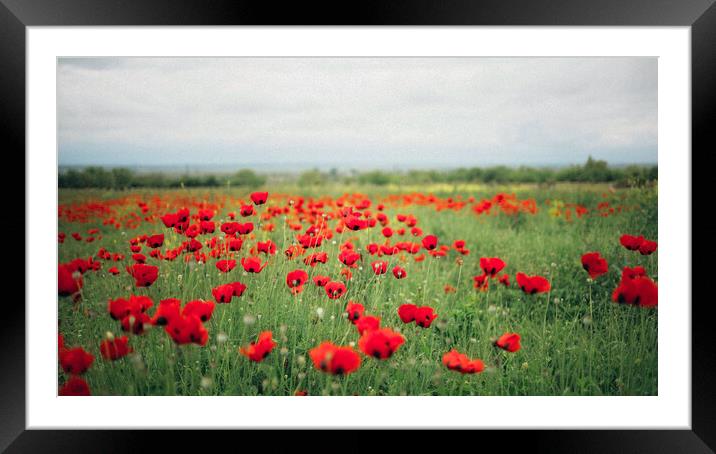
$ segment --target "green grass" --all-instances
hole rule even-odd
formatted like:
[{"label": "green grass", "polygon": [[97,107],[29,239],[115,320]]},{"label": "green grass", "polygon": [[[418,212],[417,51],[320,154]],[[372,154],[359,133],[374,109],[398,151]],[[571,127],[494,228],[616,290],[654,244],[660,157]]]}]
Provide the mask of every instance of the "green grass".
[{"label": "green grass", "polygon": [[[82,346],[96,357],[85,377],[94,395],[292,395],[299,389],[315,395],[657,395],[657,311],[611,303],[611,293],[618,284],[623,266],[641,265],[657,281],[657,254],[643,256],[620,247],[619,236],[624,233],[640,234],[657,241],[657,194],[655,188],[609,190],[601,185],[562,185],[555,187],[448,187],[420,188],[441,197],[461,195],[487,199],[503,189],[538,201],[538,214],[478,216],[467,206],[459,211],[437,211],[431,206],[385,209],[393,227],[397,227],[396,213],[414,213],[423,232],[436,234],[444,245],[463,238],[471,252],[459,266],[455,250],[445,258],[415,262],[410,255],[403,264],[409,277],[397,281],[390,273],[376,278],[369,267],[374,258],[364,250],[367,243],[381,240],[380,228],[338,235],[316,250],[328,252],[329,263],[310,268],[300,260],[286,260],[282,253],[291,242],[295,233],[283,227],[282,217],[272,219],[277,229],[269,234],[256,228],[256,240],[273,239],[280,249],[261,274],[245,275],[240,265],[227,275],[218,272],[211,257],[206,265],[148,258],[148,263],[160,265],[160,278],[149,288],[137,289],[123,267],[130,263],[129,238],[142,234],[165,233],[165,250],[186,239],[156,222],[129,229],[103,226],[99,217],[83,224],[59,219],[59,230],[68,236],[59,247],[60,262],[96,254],[100,246],[128,256],[123,263],[104,262],[102,271],[86,273],[81,302],[73,304],[70,298],[59,298],[59,327],[67,346]],[[175,345],[161,327],[151,328],[142,336],[129,335],[134,354],[112,363],[99,355],[99,344],[108,331],[121,336],[120,323],[109,318],[107,300],[134,294],[149,295],[154,301],[174,297],[183,300],[212,299],[211,289],[219,284],[238,280],[249,286],[244,295],[228,304],[217,304],[211,320],[206,323],[209,333],[208,345]],[[326,375],[313,367],[307,352],[325,339],[341,345],[359,341],[356,328],[342,316],[348,299],[365,304],[367,314],[381,316],[383,326],[400,329],[407,341],[388,361],[363,356],[360,370],[343,378]],[[338,245],[350,237],[358,238],[354,243],[363,256],[362,270],[354,270],[346,296],[333,301],[309,281],[304,292],[294,298],[285,284],[286,273],[298,268],[339,279]],[[205,190],[140,190],[130,193],[146,200],[157,194],[163,200],[213,200],[228,204],[213,218],[219,221],[238,208],[231,200],[248,195],[230,189],[209,192]],[[580,203],[594,211],[602,200],[626,209],[609,217],[590,216],[569,221],[550,215],[546,200]],[[504,271],[511,275],[512,287],[507,289],[492,280],[488,293],[474,290],[471,277],[480,273],[479,257],[500,257],[508,264]],[[397,307],[407,302],[434,307],[439,316],[429,329],[403,324],[397,316]],[[463,375],[444,368],[441,356],[452,348],[484,361],[487,367],[482,374]],[[268,188],[272,192],[308,195],[339,195],[346,191],[361,191],[371,196],[374,207],[389,189],[365,187],[325,187],[304,189],[294,187]],[[271,330],[278,345],[262,363],[254,363],[238,353],[238,348],[255,340],[263,330]],[[549,294],[525,295],[515,286],[515,272],[547,276],[553,286]],[[130,194],[119,192],[60,190],[60,204],[74,204],[89,200],[113,200]],[[581,254],[597,250],[608,260],[610,272],[591,283],[580,262]],[[494,348],[491,341],[508,330],[522,335],[522,349],[512,354]],[[84,234],[92,227],[100,228],[103,239],[90,243],[74,241],[69,234],[75,231]],[[120,212],[139,212],[134,203],[115,207]],[[114,278],[104,270],[116,264],[123,273]],[[456,293],[444,293],[446,283],[458,288]],[[255,241],[245,241],[241,257]],[[394,267],[397,257],[383,257]],[[59,369],[60,384],[67,378]],[[398,186],[389,192],[407,190]]]}]

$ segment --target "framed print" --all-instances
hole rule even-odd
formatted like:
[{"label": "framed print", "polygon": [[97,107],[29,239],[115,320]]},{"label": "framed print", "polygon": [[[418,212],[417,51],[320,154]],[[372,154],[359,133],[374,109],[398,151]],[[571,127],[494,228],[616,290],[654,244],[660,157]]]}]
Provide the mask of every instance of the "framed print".
[{"label": "framed print", "polygon": [[710,2],[689,1],[679,7],[637,3],[599,5],[477,4],[365,5],[351,17],[318,18],[306,10],[277,12],[237,3],[178,3],[166,12],[157,4],[96,2],[89,11],[82,2],[2,2],[3,94],[8,144],[26,155],[25,316],[15,304],[5,316],[17,321],[2,332],[7,354],[3,406],[3,448],[19,453],[51,444],[53,450],[136,445],[144,440],[105,429],[388,428],[483,429],[484,436],[500,440],[502,429],[521,430],[520,443],[589,451],[710,452],[714,445],[712,396],[713,353],[706,308],[692,296],[692,148],[705,147],[712,110],[716,10]]}]

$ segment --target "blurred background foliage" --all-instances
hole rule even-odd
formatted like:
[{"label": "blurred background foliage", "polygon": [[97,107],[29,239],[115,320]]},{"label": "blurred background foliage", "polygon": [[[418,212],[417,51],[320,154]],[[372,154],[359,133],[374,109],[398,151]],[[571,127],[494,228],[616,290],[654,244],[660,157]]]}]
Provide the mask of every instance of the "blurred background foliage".
[{"label": "blurred background foliage", "polygon": [[125,168],[106,168],[94,166],[60,170],[57,185],[61,188],[94,188],[113,189],[150,188],[216,187],[258,188],[268,183],[291,182],[301,187],[318,187],[328,184],[356,184],[382,186],[391,185],[413,185],[443,183],[449,184],[466,183],[500,184],[515,183],[528,183],[546,185],[565,182],[610,183],[617,187],[640,187],[658,179],[658,166],[652,165],[609,166],[606,161],[594,159],[590,157],[585,164],[558,168],[521,166],[517,167],[500,166],[461,168],[441,170],[371,171],[342,173],[335,169],[324,171],[313,169],[299,173],[261,174],[249,169],[241,169],[234,173],[196,173],[138,172]]}]

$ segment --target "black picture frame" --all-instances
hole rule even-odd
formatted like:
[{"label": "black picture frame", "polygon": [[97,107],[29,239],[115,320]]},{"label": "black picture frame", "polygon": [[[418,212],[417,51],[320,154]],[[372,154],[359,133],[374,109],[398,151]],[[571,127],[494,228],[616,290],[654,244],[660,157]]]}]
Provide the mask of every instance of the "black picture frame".
[{"label": "black picture frame", "polygon": [[[25,92],[26,26],[93,26],[312,25],[430,25],[453,26],[477,25],[586,26],[691,26],[692,122],[692,157],[707,152],[716,113],[716,11],[713,0],[529,0],[389,1],[365,1],[353,3],[289,2],[280,6],[271,2],[150,0],[0,0],[0,125],[5,153],[16,156],[25,153]],[[495,431],[482,431],[477,437],[480,446],[505,446],[510,451],[521,446],[552,452],[712,452],[716,447],[716,398],[713,384],[716,354],[711,336],[710,298],[699,300],[692,298],[692,430],[573,430],[521,431],[508,435]],[[23,305],[5,302],[3,318],[14,323],[4,323],[0,335],[3,357],[0,379],[0,449],[10,452],[126,452],[132,449],[145,449],[154,441],[168,449],[169,444],[207,437],[187,431],[176,431],[169,436],[142,431],[55,431],[25,430],[25,314]],[[694,277],[706,272],[692,267]],[[351,446],[355,439],[351,436],[344,446]]]}]

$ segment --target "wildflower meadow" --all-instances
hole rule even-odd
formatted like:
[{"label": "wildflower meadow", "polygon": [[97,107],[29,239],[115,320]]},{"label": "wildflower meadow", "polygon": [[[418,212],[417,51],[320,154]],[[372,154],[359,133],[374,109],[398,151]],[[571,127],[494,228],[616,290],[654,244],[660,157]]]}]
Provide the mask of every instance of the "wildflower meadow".
[{"label": "wildflower meadow", "polygon": [[265,185],[255,190],[228,187],[124,190],[60,189],[58,218],[58,395],[236,395],[297,396],[334,395],[362,396],[503,395],[657,395],[658,273],[657,192],[656,182],[634,187],[612,187],[607,184],[378,186],[367,184],[302,187],[290,184]]}]

